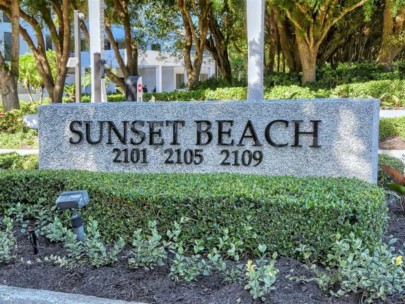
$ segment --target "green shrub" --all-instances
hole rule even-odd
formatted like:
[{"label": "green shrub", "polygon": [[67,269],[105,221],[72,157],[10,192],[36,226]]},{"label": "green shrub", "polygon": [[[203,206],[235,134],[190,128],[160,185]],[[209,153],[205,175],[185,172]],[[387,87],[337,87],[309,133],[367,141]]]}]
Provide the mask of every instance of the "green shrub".
[{"label": "green shrub", "polygon": [[5,149],[17,149],[38,148],[38,131],[36,130],[28,130],[25,132],[18,132],[13,134],[11,133],[0,133],[0,148]]},{"label": "green shrub", "polygon": [[215,90],[206,90],[205,94],[206,100],[225,100],[223,101],[230,100],[246,100],[247,98],[247,88],[245,87],[230,87],[228,88],[219,88]]},{"label": "green shrub", "polygon": [[383,140],[388,137],[393,136],[399,136],[403,138],[405,141],[405,116],[401,116],[403,117],[389,118],[384,118],[380,119],[379,128],[379,135],[380,141]]},{"label": "green shrub", "polygon": [[329,92],[325,90],[317,89],[313,89],[309,87],[303,87],[296,85],[292,85],[288,86],[276,86],[273,88],[265,90],[265,99],[294,99],[303,98],[307,99],[312,98],[322,98],[329,97]]},{"label": "green shrub", "polygon": [[106,241],[114,240],[123,235],[127,240],[131,238],[135,227],[147,227],[148,221],[155,220],[159,223],[159,232],[170,230],[172,222],[184,217],[191,219],[184,224],[182,237],[185,244],[197,239],[205,239],[207,248],[214,248],[225,228],[232,243],[239,243],[240,250],[246,253],[253,252],[259,244],[265,244],[270,252],[276,251],[282,255],[292,255],[299,244],[310,244],[321,257],[328,252],[337,232],[344,236],[352,232],[370,246],[379,242],[386,222],[386,208],[383,190],[376,186],[352,179],[275,177],[221,174],[217,175],[157,174],[128,174],[94,173],[70,171],[3,171],[0,177],[0,211],[18,203],[27,204],[42,204],[44,209],[53,206],[57,196],[64,190],[86,189],[90,192],[91,202],[83,211],[84,218],[91,216],[98,221],[103,228],[102,235]]},{"label": "green shrub", "polygon": [[[386,300],[387,296],[396,293],[402,294],[405,289],[405,269],[402,261],[403,257],[401,252],[396,252],[394,247],[390,247],[394,242],[390,242],[389,246],[385,245],[378,245],[372,253],[363,243],[362,239],[356,239],[352,233],[349,237],[337,240],[333,246],[332,252],[328,257],[327,262],[330,267],[326,269],[330,272],[319,274],[316,280],[322,289],[330,291],[331,295],[339,297],[352,293],[357,294],[362,299],[361,303],[374,303],[377,299]],[[337,291],[334,290],[337,286]]]},{"label": "green shrub", "polygon": [[382,98],[388,93],[399,98],[405,98],[405,91],[404,87],[405,83],[405,80],[380,80],[376,81],[371,81],[360,83],[353,83],[341,85],[332,90],[332,94],[340,97],[361,98],[367,98],[371,97],[376,98]]},{"label": "green shrub", "polygon": [[[405,164],[400,160],[394,157],[389,156],[384,154],[380,154],[379,157],[379,164],[381,164],[389,166],[395,169],[400,172],[405,172]],[[378,184],[385,187],[387,184],[392,183],[392,181],[388,174],[384,171],[380,169],[378,171]]]},{"label": "green shrub", "polygon": [[27,132],[29,129],[23,125],[23,116],[29,114],[33,114],[37,113],[39,104],[37,103],[29,103],[21,102],[19,110],[13,110],[5,113],[4,117],[0,117],[0,133],[4,133],[13,134],[20,132]]},{"label": "green shrub", "polygon": [[37,154],[22,156],[17,153],[9,153],[5,154],[0,154],[0,170],[11,169],[23,169],[27,170],[34,169],[38,169],[38,156]]},{"label": "green shrub", "polygon": [[13,233],[13,221],[9,218],[6,217],[1,220],[0,221],[0,228],[1,226],[0,233],[0,264],[6,263],[10,261],[13,257],[12,252],[16,244],[16,239]]},{"label": "green shrub", "polygon": [[203,90],[195,90],[193,91],[175,91],[171,92],[153,93],[145,93],[144,96],[144,100],[147,101],[151,101],[153,96],[155,101],[196,101],[205,100],[205,91]]}]

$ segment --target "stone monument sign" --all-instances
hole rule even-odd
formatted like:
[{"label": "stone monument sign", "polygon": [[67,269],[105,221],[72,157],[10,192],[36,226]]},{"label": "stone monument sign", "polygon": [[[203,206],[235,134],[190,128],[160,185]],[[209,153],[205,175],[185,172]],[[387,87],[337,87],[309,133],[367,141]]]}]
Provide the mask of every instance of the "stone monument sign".
[{"label": "stone monument sign", "polygon": [[40,169],[69,169],[112,172],[166,173],[234,173],[268,175],[307,176],[331,176],[354,177],[370,182],[377,182],[377,165],[379,100],[338,100],[316,99],[312,100],[241,102],[185,102],[66,104],[40,106],[39,113]]}]

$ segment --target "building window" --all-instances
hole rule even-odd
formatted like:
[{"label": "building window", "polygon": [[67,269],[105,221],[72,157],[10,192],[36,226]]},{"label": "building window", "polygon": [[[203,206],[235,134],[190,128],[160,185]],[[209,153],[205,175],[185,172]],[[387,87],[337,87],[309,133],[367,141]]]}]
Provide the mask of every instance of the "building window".
[{"label": "building window", "polygon": [[53,45],[52,40],[50,35],[46,35],[45,40],[45,44],[46,50],[51,50],[53,49]]},{"label": "building window", "polygon": [[2,22],[5,23],[11,23],[10,19],[8,18],[7,13],[6,15],[3,11],[2,16]]},{"label": "building window", "polygon": [[124,39],[121,39],[116,41],[118,45],[119,50],[120,49],[124,49],[126,48],[125,41]]},{"label": "building window", "polygon": [[105,39],[104,42],[104,50],[111,50],[111,44],[109,40],[107,39]]},{"label": "building window", "polygon": [[12,41],[12,37],[11,32],[4,32],[4,38],[3,42],[4,46],[4,59],[7,61],[11,61],[11,55]]},{"label": "building window", "polygon": [[180,89],[184,87],[185,83],[184,78],[184,74],[176,74],[176,89]]},{"label": "building window", "polygon": [[151,46],[151,50],[154,51],[161,51],[161,44],[152,44]]},{"label": "building window", "polygon": [[208,74],[200,74],[200,78],[199,79],[200,81],[204,81],[208,80]]}]

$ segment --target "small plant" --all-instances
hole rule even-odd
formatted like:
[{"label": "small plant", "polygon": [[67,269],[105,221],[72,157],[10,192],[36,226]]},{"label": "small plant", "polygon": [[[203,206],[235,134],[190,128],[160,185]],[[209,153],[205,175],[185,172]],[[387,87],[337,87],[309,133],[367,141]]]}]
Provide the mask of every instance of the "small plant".
[{"label": "small plant", "polygon": [[224,278],[225,281],[231,283],[242,283],[244,280],[245,265],[241,264],[238,264],[238,265],[230,267],[229,267],[223,272]]},{"label": "small plant", "polygon": [[66,235],[62,238],[64,241],[64,246],[67,250],[68,254],[66,258],[61,259],[61,266],[71,267],[77,265],[89,264],[96,267],[111,265],[118,261],[118,255],[122,250],[125,245],[125,242],[123,238],[119,238],[117,242],[110,248],[107,248],[101,239],[101,235],[99,231],[97,221],[90,219],[87,226],[87,236],[85,242],[78,241],[76,235],[69,229],[63,230]]},{"label": "small plant", "polygon": [[388,247],[394,244],[395,240],[391,240],[388,246],[384,244],[375,247],[373,253],[364,245],[361,239],[356,239],[352,233],[348,239],[341,239],[340,235],[337,235],[337,239],[333,246],[333,253],[328,255],[328,266],[325,271],[319,271],[314,263],[310,268],[316,273],[316,278],[290,278],[306,282],[311,281],[315,281],[323,291],[328,291],[332,296],[341,297],[353,292],[361,297],[361,303],[372,303],[377,299],[385,300],[387,296],[396,293],[403,293],[405,286],[405,274],[402,253],[396,254],[394,247]]},{"label": "small plant", "polygon": [[209,254],[207,256],[209,262],[212,266],[213,269],[223,273],[227,270],[227,265],[223,258],[221,256],[217,248],[213,248]]},{"label": "small plant", "polygon": [[49,240],[52,242],[61,242],[65,241],[66,237],[69,233],[67,227],[63,225],[59,218],[55,215],[53,222],[47,225],[41,229],[41,233]]},{"label": "small plant", "polygon": [[[13,257],[11,252],[13,248],[16,244],[16,239],[14,235],[13,234],[13,221],[8,217],[4,217],[0,223],[1,230],[0,231],[0,264],[9,262]],[[1,226],[5,226],[5,230],[3,227]]]},{"label": "small plant", "polygon": [[132,243],[133,248],[130,254],[130,258],[128,260],[128,264],[130,268],[137,268],[142,267],[148,269],[152,269],[156,266],[163,266],[167,256],[164,245],[162,243],[162,236],[158,232],[156,228],[156,221],[151,221],[148,223],[148,227],[150,234],[148,235],[142,232],[142,229],[139,229],[134,232],[134,239]]},{"label": "small plant", "polygon": [[274,253],[271,260],[266,259],[266,251],[267,249],[265,245],[259,245],[259,250],[261,253],[261,258],[255,262],[258,264],[255,264],[251,259],[247,262],[245,270],[246,282],[245,289],[249,290],[249,292],[254,299],[260,299],[264,301],[266,297],[271,291],[275,289],[273,285],[276,281],[276,276],[279,270],[275,268],[275,264],[277,256],[277,253]]},{"label": "small plant", "polygon": [[240,240],[237,240],[230,237],[229,233],[229,229],[225,228],[224,230],[223,228],[223,235],[219,237],[218,238],[218,248],[220,252],[226,253],[226,257],[238,262],[240,258],[240,253],[242,252],[243,244]]},{"label": "small plant", "polygon": [[190,256],[186,256],[186,251],[183,242],[179,239],[181,232],[181,224],[187,222],[188,218],[181,218],[180,224],[174,221],[173,230],[168,230],[167,233],[169,240],[166,244],[170,249],[171,253],[175,256],[170,260],[170,276],[176,281],[183,280],[187,282],[190,282],[194,280],[200,275],[209,275],[212,268],[200,254],[204,250],[203,241],[197,239],[194,243],[193,250],[194,254]]},{"label": "small plant", "polygon": [[176,245],[177,249],[173,252],[175,255],[171,261],[170,270],[170,276],[176,281],[183,280],[187,282],[194,281],[198,276],[203,275],[209,275],[212,268],[210,266],[206,261],[199,253],[199,250],[194,246],[194,254],[190,256],[186,256],[184,248],[182,242]]},{"label": "small plant", "polygon": [[383,171],[387,173],[391,178],[394,182],[394,183],[387,184],[388,188],[394,191],[399,195],[399,199],[400,205],[403,211],[405,211],[405,178],[404,174],[389,166],[385,165],[380,165]]}]

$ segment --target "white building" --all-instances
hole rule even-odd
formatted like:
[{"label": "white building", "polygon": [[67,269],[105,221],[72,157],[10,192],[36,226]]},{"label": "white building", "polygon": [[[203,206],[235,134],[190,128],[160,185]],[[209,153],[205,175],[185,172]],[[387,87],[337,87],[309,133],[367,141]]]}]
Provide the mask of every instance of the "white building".
[{"label": "white building", "polygon": [[[177,56],[173,54],[175,52],[152,50],[152,46],[148,46],[146,50],[140,50],[138,61],[138,70],[139,74],[143,79],[143,83],[147,85],[149,92],[156,90],[156,92],[168,92],[184,88],[187,81],[187,75],[181,54]],[[11,24],[6,15],[0,12],[0,47],[7,61],[10,55],[11,33]],[[200,80],[205,80],[215,75],[215,63],[207,53],[201,69]],[[107,37],[105,37],[105,45],[104,58],[109,66],[117,70],[118,75],[121,75],[118,64],[113,51],[110,47]],[[90,54],[87,50],[81,53],[82,67],[82,76],[90,70]],[[122,28],[116,26],[112,28],[114,36],[117,41],[123,41],[124,37],[124,32]],[[21,37],[20,42],[20,54],[22,55],[31,52],[26,42]],[[52,49],[52,41],[48,31],[44,29],[44,36],[47,48]],[[69,73],[65,84],[74,84],[74,68]],[[108,84],[107,92],[115,92],[115,83]],[[29,26],[22,21],[22,24],[34,38],[33,31]],[[83,92],[90,92],[90,88],[83,88]],[[125,59],[125,49],[120,52]],[[154,49],[159,49],[160,45],[154,45]]]},{"label": "white building", "polygon": [[[155,91],[158,92],[169,92],[184,88],[187,81],[187,76],[182,57],[176,56],[171,53],[151,50],[141,51],[139,52],[138,63],[138,68],[139,76],[142,76],[144,85],[145,83],[149,92]],[[204,62],[200,74],[200,80],[203,81],[215,76],[215,62],[210,58],[204,59]],[[104,58],[106,61],[106,65],[117,70],[118,76],[122,76],[113,50],[104,50]],[[81,52],[82,71],[82,75],[90,70],[90,52]],[[70,84],[74,83],[74,69],[72,69],[68,75],[66,83]],[[115,83],[108,83],[107,92],[115,92]],[[90,93],[90,86],[83,89],[85,92]],[[125,60],[125,52],[123,49],[121,53]]]}]

